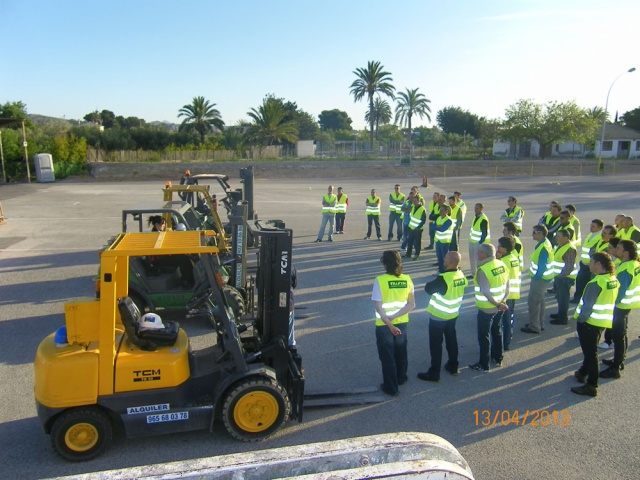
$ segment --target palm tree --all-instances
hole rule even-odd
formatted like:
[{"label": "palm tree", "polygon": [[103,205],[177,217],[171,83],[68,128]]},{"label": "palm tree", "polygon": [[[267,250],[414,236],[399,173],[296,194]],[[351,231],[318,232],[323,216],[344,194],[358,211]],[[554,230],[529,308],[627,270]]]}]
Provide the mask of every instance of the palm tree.
[{"label": "palm tree", "polygon": [[211,131],[213,126],[223,131],[225,125],[220,113],[215,107],[216,104],[211,104],[203,96],[193,98],[192,104],[183,106],[179,111],[178,117],[186,117],[183,121],[180,127],[181,130],[190,129],[194,129],[200,134],[201,143],[205,143],[205,136],[207,132]]},{"label": "palm tree", "polygon": [[602,124],[605,120],[605,118],[608,119],[608,111],[605,115],[605,111],[602,107],[596,106],[594,107],[586,110],[586,117],[597,121]]},{"label": "palm tree", "polygon": [[[383,66],[378,61],[369,61],[366,68],[358,68],[353,72],[357,78],[350,86],[351,92],[354,98],[354,102],[360,100],[366,96],[368,100],[370,113],[374,111],[374,95],[377,93],[383,93],[393,99],[395,88],[390,82],[393,80],[390,73],[383,71]],[[371,148],[373,148],[374,124],[374,118],[370,115],[369,117]]]},{"label": "palm tree", "polygon": [[367,111],[365,115],[365,121],[370,123],[371,115],[373,115],[373,117],[375,128],[375,135],[376,141],[378,138],[378,130],[380,124],[384,125],[390,123],[392,117],[392,113],[391,108],[389,104],[386,100],[382,100],[379,96],[375,99],[373,107],[373,111]]},{"label": "palm tree", "polygon": [[425,116],[430,123],[431,120],[430,115],[431,111],[429,106],[430,100],[426,98],[423,94],[418,92],[418,88],[411,90],[407,88],[405,92],[398,92],[398,102],[395,109],[395,122],[402,125],[406,124],[409,131],[409,141],[410,155],[412,150],[412,117],[416,115],[421,118]]},{"label": "palm tree", "polygon": [[257,109],[252,108],[248,115],[252,118],[254,122],[248,134],[249,139],[263,145],[269,146],[284,141],[296,143],[298,131],[294,121],[286,120],[287,113],[281,101],[269,95],[263,100],[263,104]]}]

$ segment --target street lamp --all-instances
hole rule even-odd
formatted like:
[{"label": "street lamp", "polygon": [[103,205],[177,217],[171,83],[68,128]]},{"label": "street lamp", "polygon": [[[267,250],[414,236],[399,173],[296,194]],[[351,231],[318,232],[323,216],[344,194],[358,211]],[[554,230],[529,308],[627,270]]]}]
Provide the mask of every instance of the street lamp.
[{"label": "street lamp", "polygon": [[602,155],[603,147],[605,136],[606,123],[607,117],[609,96],[612,89],[617,80],[625,74],[634,72],[637,68],[633,67],[619,75],[612,83],[608,91],[606,99],[604,115],[602,130],[600,148],[597,170],[596,174],[599,174],[602,168]]}]

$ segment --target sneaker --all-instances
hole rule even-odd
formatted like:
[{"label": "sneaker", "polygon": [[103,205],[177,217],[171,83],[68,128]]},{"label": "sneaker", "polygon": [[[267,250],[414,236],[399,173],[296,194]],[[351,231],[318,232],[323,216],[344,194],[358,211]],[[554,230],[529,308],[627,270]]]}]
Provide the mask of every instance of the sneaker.
[{"label": "sneaker", "polygon": [[[605,365],[609,367],[615,366],[614,361],[611,359],[603,359],[602,362]],[[620,372],[621,371],[624,370],[624,362],[622,362],[619,367]]]},{"label": "sneaker", "polygon": [[382,241],[382,238],[380,237],[379,236],[377,240],[379,241]]},{"label": "sneaker", "polygon": [[419,256],[415,256],[414,258],[413,256],[413,261],[417,261],[419,258]]},{"label": "sneaker", "polygon": [[489,368],[487,368],[483,367],[480,363],[476,363],[476,364],[469,365],[469,368],[473,370],[486,373],[489,372]]},{"label": "sneaker", "polygon": [[417,377],[422,380],[427,381],[433,382],[437,382],[441,379],[440,378],[434,374],[429,372],[423,372],[417,374]]},{"label": "sneaker", "polygon": [[322,239],[319,239],[315,240],[315,244],[316,243],[322,242]]},{"label": "sneaker", "polygon": [[365,236],[364,239],[364,240],[368,240],[371,238],[369,236]]},{"label": "sneaker", "polygon": [[587,378],[587,375],[582,373],[580,370],[576,370],[574,373],[574,377],[576,378],[579,383],[585,383]]},{"label": "sneaker", "polygon": [[603,342],[598,345],[598,348],[607,350],[608,349],[612,349],[613,347],[612,345],[605,342]]},{"label": "sneaker", "polygon": [[579,395],[584,395],[594,397],[598,396],[597,395],[597,387],[587,384],[586,384],[579,387],[573,387],[572,386],[571,391]]},{"label": "sneaker", "polygon": [[621,376],[618,368],[613,367],[609,367],[609,368],[603,370],[599,372],[599,377],[602,378],[618,379],[622,377]]},{"label": "sneaker", "polygon": [[502,367],[502,362],[503,361],[492,358],[491,361],[494,366],[498,367]]}]

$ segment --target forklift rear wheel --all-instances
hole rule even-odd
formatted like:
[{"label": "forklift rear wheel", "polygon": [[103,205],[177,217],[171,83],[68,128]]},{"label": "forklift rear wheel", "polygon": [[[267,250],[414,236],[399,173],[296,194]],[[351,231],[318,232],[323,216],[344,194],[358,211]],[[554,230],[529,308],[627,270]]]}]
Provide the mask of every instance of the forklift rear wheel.
[{"label": "forklift rear wheel", "polygon": [[63,413],[56,419],[52,427],[51,436],[53,446],[57,453],[66,460],[78,462],[93,459],[104,451],[111,442],[113,434],[113,428],[110,418],[104,413],[99,410],[91,408],[77,408]]},{"label": "forklift rear wheel", "polygon": [[225,284],[224,289],[225,298],[229,305],[236,319],[238,319],[246,313],[246,308],[244,299],[239,291],[234,287]]},{"label": "forklift rear wheel", "polygon": [[261,378],[255,378],[244,382],[235,387],[226,397],[223,405],[222,414],[225,427],[231,436],[242,441],[250,442],[263,440],[281,427],[289,416],[291,407],[290,402],[284,389],[274,381]]}]

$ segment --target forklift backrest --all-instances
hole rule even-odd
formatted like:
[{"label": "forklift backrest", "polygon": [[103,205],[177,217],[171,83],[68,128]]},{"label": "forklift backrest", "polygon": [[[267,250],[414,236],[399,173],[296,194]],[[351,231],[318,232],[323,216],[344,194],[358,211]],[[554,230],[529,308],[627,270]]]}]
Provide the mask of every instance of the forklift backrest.
[{"label": "forklift backrest", "polygon": [[118,307],[121,317],[121,319],[130,342],[145,351],[154,351],[157,349],[157,345],[152,341],[140,338],[137,333],[137,325],[141,315],[139,310],[130,297],[118,298]]},{"label": "forklift backrest", "polygon": [[173,346],[177,339],[179,328],[179,322],[164,321],[164,329],[139,331],[138,327],[138,323],[141,317],[141,313],[129,296],[118,300],[118,306],[126,333],[133,344],[146,351],[152,351],[156,350],[158,346]]}]

